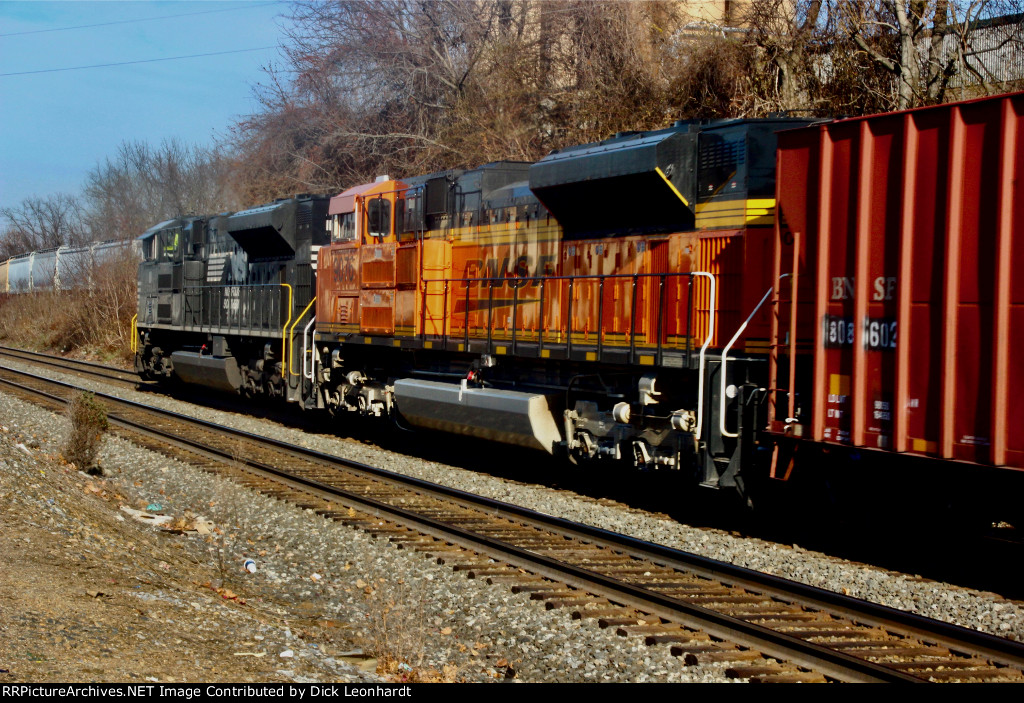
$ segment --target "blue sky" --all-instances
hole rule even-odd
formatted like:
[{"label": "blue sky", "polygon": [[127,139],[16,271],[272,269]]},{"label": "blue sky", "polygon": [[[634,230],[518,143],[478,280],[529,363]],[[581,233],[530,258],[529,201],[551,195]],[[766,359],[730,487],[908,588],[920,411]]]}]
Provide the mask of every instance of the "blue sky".
[{"label": "blue sky", "polygon": [[[280,55],[276,48],[243,52],[239,50],[279,46],[289,10],[287,3],[266,0],[126,2],[19,2],[0,0],[0,74],[47,71],[22,75],[0,75],[0,207],[15,206],[28,196],[79,192],[86,173],[128,139],[158,143],[169,137],[191,143],[210,144],[216,135],[225,135],[236,118],[257,111],[252,87],[266,79],[261,67],[279,63]],[[239,52],[206,57],[66,71],[56,69],[212,53]]]}]

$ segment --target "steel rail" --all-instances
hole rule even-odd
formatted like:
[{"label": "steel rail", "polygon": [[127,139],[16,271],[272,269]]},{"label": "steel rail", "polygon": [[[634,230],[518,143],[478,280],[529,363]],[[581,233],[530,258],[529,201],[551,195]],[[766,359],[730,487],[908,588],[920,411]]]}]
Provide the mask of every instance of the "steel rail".
[{"label": "steel rail", "polygon": [[[805,605],[943,645],[960,652],[970,652],[1003,665],[1024,668],[1024,644],[926,618],[634,538],[453,489],[257,435],[104,394],[96,394],[105,400],[275,449],[306,460],[359,472],[372,477],[400,483],[417,491],[495,516],[533,523],[560,534],[707,577],[796,604]],[[244,464],[297,485],[356,504],[373,513],[392,515],[394,519],[441,539],[458,542],[508,562],[622,604],[635,607],[790,662],[840,680],[921,682],[925,679],[774,630],[704,608],[541,555],[502,541],[447,524],[374,499],[348,493],[316,480],[294,476],[278,468],[247,459]],[[112,422],[208,456],[238,464],[240,460],[195,441],[163,433],[126,419],[111,417]],[[16,374],[72,389],[73,385],[13,370]]]},{"label": "steel rail", "polygon": [[59,368],[78,371],[110,380],[118,380],[124,382],[143,383],[134,372],[93,362],[75,359],[70,359],[42,353],[10,347],[0,346],[0,356],[5,356],[15,359],[23,360],[29,363],[43,363]]}]

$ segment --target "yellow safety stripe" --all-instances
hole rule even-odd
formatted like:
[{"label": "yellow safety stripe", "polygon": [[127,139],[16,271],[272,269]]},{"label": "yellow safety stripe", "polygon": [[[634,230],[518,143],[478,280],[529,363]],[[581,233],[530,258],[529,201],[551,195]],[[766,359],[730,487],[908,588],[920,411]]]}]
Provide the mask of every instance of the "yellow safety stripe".
[{"label": "yellow safety stripe", "polygon": [[689,203],[686,199],[671,182],[659,166],[654,169],[658,175],[662,178],[676,196],[688,207],[690,207]]},{"label": "yellow safety stripe", "polygon": [[715,228],[755,226],[769,226],[774,224],[775,210],[775,199],[738,199],[734,200],[717,201],[699,204],[695,207],[696,217],[696,227],[701,228]]}]

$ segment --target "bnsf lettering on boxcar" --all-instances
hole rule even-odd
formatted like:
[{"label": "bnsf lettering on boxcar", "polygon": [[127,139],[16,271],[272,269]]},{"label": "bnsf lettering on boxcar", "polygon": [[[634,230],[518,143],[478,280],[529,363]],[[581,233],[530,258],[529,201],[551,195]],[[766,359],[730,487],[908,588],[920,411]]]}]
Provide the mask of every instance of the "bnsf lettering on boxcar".
[{"label": "bnsf lettering on boxcar", "polygon": [[780,135],[778,192],[776,275],[797,278],[796,292],[783,285],[774,311],[780,316],[772,339],[781,353],[770,360],[774,408],[783,409],[769,425],[818,442],[996,466],[1024,469],[1024,434],[1011,429],[1024,426],[1024,368],[1015,358],[1024,342],[1024,288],[1012,273],[1024,265],[1018,230],[1024,225],[1024,202],[1019,171],[1024,162],[1024,96],[1016,94],[876,116],[837,121]]},{"label": "bnsf lettering on boxcar", "polygon": [[[889,301],[895,299],[896,283],[896,277],[890,276],[880,276],[873,279],[873,291],[871,297],[872,301]],[[831,292],[830,299],[834,301],[839,300],[852,300],[855,294],[854,279],[850,277],[833,277],[830,284]]]}]

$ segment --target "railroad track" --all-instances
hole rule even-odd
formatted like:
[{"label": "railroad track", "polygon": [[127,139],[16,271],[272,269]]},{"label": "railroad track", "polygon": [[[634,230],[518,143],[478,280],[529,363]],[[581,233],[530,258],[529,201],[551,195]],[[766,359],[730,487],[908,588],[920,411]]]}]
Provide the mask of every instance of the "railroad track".
[{"label": "railroad track", "polygon": [[57,356],[14,348],[0,346],[0,358],[7,358],[34,364],[42,365],[56,369],[98,378],[106,382],[121,385],[137,386],[142,382],[136,373],[97,363],[65,358]]},{"label": "railroad track", "polygon": [[[469,576],[504,585],[578,618],[590,618],[626,637],[641,637],[648,646],[666,646],[686,664],[728,661],[727,675],[759,682],[832,681],[1024,681],[1024,645],[568,521],[271,440],[97,393],[109,411],[111,422],[136,443],[231,478],[243,484],[429,556]],[[72,385],[2,368],[0,382],[8,391],[58,407],[76,390]]]}]

